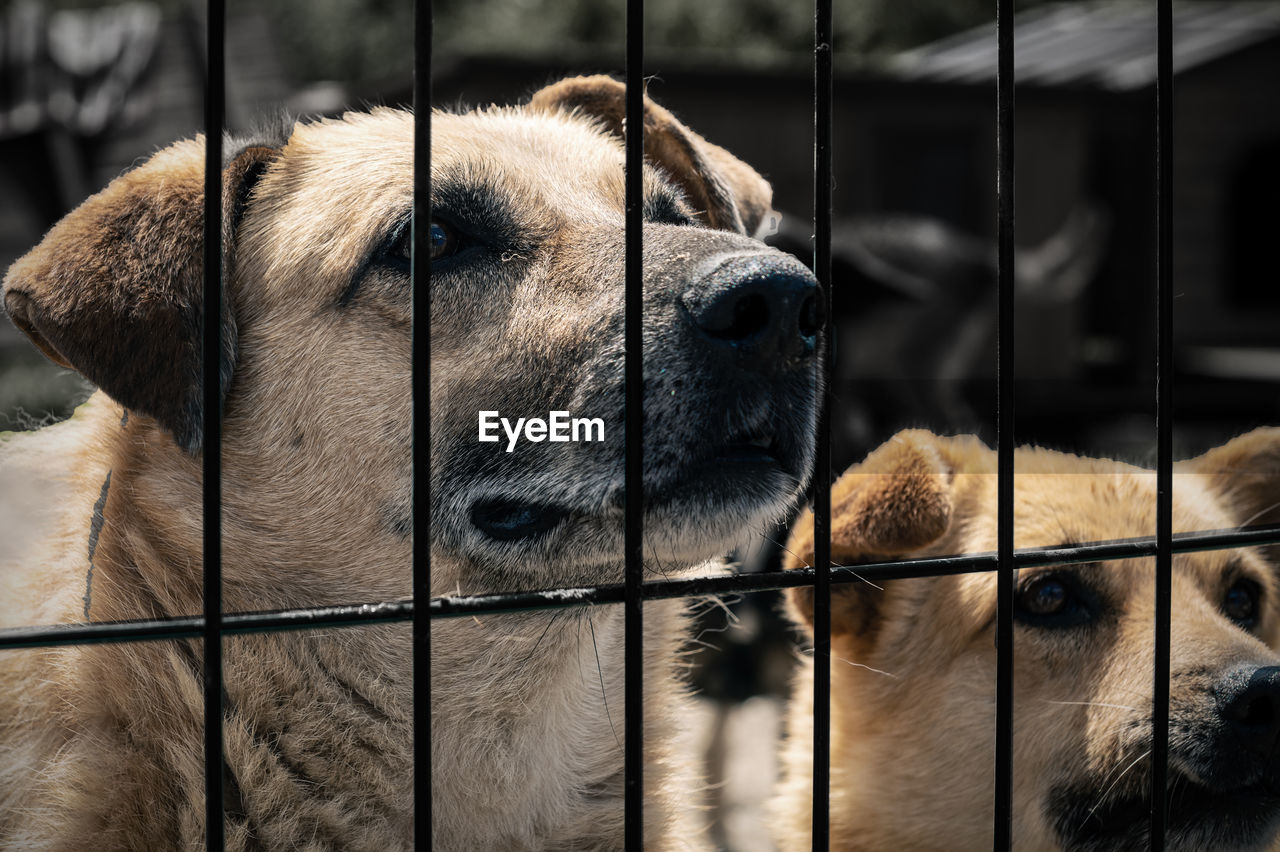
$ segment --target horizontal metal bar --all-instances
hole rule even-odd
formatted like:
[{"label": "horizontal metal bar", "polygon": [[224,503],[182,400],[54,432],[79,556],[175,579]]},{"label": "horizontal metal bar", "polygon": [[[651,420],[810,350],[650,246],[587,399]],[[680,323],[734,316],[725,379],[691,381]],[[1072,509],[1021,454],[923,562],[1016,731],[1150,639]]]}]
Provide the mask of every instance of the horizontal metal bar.
[{"label": "horizontal metal bar", "polygon": [[[0,649],[46,647],[61,645],[183,639],[202,636],[204,620],[201,616],[184,616],[166,619],[128,620],[94,623],[15,628],[0,631]],[[225,613],[222,619],[222,635],[261,632],[269,632],[363,625],[392,621],[410,621],[413,616],[413,604],[409,601],[251,612]]]},{"label": "horizontal metal bar", "polygon": [[[201,635],[204,619],[200,616],[0,629],[0,649],[42,647],[75,644],[193,638]],[[412,620],[414,609],[412,600],[284,610],[224,613],[222,634],[283,631],[352,626]],[[589,605],[614,604],[624,602],[624,583],[594,586],[488,594],[437,597],[430,601],[431,619],[532,611]],[[814,568],[796,570],[650,581],[641,587],[644,600],[655,600],[777,590],[814,584]],[[997,555],[994,551],[968,554],[832,567],[831,583],[878,581],[996,571]],[[1157,554],[1156,539],[1151,536],[1083,544],[1020,549],[1013,554],[1016,568],[1148,557]],[[1280,525],[1174,534],[1172,544],[1174,554],[1280,544]]]}]

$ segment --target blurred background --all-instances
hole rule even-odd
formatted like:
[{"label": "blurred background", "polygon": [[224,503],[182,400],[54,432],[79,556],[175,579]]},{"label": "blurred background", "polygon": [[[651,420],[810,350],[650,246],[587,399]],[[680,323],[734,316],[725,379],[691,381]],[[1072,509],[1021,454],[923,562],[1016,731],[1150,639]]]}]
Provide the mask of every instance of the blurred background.
[{"label": "blurred background", "polygon": [[[908,425],[995,438],[995,40],[991,0],[836,0],[834,294],[837,334],[832,419],[836,473]],[[1154,140],[1155,6],[1149,2],[1024,2],[1017,3],[1017,441],[1144,463],[1154,462]],[[1180,0],[1175,6],[1174,258],[1176,455],[1192,455],[1257,425],[1280,423],[1280,283],[1269,247],[1280,228],[1280,1]],[[174,0],[123,3],[11,0],[0,4],[0,269],[22,255],[63,213],[156,148],[201,130],[203,3]],[[783,221],[772,243],[810,262],[812,225],[812,9],[794,0],[648,0],[645,37],[650,94],[700,133],[751,163],[772,182]],[[410,0],[228,0],[228,126],[241,131],[282,112],[302,118],[411,100],[412,34]],[[693,672],[707,713],[690,724],[716,783],[707,795],[713,834],[725,849],[770,849],[759,822],[772,774],[772,740],[795,651],[772,594],[731,601],[705,618]],[[623,72],[622,0],[437,0],[434,97],[449,109],[514,102],[565,73]],[[0,431],[30,428],[65,416],[90,392],[83,380],[44,361],[8,323],[0,323]],[[745,571],[773,568],[784,529],[740,556]]]}]

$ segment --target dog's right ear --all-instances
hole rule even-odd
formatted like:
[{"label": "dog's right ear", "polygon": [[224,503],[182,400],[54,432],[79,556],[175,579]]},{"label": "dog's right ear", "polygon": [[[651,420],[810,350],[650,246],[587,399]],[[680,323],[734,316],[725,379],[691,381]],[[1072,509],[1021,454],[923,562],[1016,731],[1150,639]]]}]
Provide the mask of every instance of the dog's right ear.
[{"label": "dog's right ear", "polygon": [[[1178,463],[1177,469],[1199,474],[1207,478],[1210,486],[1231,508],[1237,523],[1243,526],[1280,524],[1280,427],[1260,427],[1242,435],[1193,459]],[[1280,545],[1269,545],[1262,549],[1280,567]]]},{"label": "dog's right ear", "polygon": [[[40,244],[12,266],[3,283],[4,307],[12,320],[50,360],[78,371],[127,409],[153,417],[185,450],[196,451],[202,443],[202,421],[203,141],[198,139],[175,144],[111,183],[57,223]],[[223,235],[226,278],[230,282],[234,230],[254,183],[279,150],[250,146],[239,153],[223,171]],[[235,359],[236,333],[229,288],[224,286],[221,373],[222,393],[228,388]]]},{"label": "dog's right ear", "polygon": [[[950,528],[953,512],[953,488],[956,471],[973,467],[972,459],[985,459],[990,452],[973,437],[943,438],[921,429],[901,432],[871,453],[865,461],[848,469],[832,486],[831,553],[832,565],[895,559],[926,547],[942,538]],[[881,592],[867,583],[855,582],[832,585],[832,634],[860,635],[874,630]],[[814,560],[813,511],[807,509],[795,522],[783,566],[788,570],[811,566]],[[813,587],[800,587],[787,590],[787,608],[793,619],[809,632],[813,624]]]},{"label": "dog's right ear", "polygon": [[[674,115],[646,95],[644,100],[645,136],[645,156],[668,173],[682,189],[702,222],[710,227],[757,236],[772,216],[772,187],[756,171],[724,149],[708,141],[677,120]],[[572,111],[599,119],[610,133],[622,138],[626,108],[624,84],[607,76],[597,75],[565,79],[542,89],[533,95],[528,108],[535,111]]]}]

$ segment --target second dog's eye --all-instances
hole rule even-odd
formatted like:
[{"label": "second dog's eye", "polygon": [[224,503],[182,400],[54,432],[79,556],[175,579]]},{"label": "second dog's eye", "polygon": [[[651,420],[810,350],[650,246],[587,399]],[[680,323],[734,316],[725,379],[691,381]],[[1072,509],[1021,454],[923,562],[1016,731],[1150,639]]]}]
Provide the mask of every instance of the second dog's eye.
[{"label": "second dog's eye", "polygon": [[1232,620],[1245,629],[1250,629],[1257,625],[1261,590],[1258,584],[1252,580],[1242,578],[1235,581],[1225,594],[1222,605],[1223,612]]},{"label": "second dog's eye", "polygon": [[1016,619],[1032,626],[1051,628],[1076,626],[1092,620],[1095,614],[1092,596],[1088,595],[1070,575],[1051,573],[1041,573],[1021,584],[1017,590],[1014,605]]},{"label": "second dog's eye", "polygon": [[1031,614],[1042,615],[1050,615],[1060,612],[1066,604],[1068,599],[1068,592],[1064,582],[1051,576],[1042,580],[1028,584],[1019,597],[1019,602],[1024,610]]}]

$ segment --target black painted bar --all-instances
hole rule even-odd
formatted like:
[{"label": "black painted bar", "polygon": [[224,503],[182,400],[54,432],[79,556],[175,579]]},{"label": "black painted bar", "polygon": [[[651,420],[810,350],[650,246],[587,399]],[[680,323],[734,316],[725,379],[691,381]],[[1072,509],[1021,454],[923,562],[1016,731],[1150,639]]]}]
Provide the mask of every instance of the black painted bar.
[{"label": "black painted bar", "polygon": [[206,849],[216,852],[224,847],[223,802],[223,698],[222,667],[221,490],[222,393],[220,371],[222,356],[221,314],[222,292],[222,142],[225,108],[225,0],[208,0],[206,28],[207,70],[204,103],[205,148],[202,342],[203,374],[202,445],[203,507],[202,550],[203,592],[203,656]]},{"label": "black painted bar", "polygon": [[1173,100],[1172,56],[1172,0],[1157,0],[1156,173],[1156,262],[1157,296],[1156,411],[1157,453],[1155,652],[1153,682],[1150,849],[1164,850],[1167,824],[1167,798],[1170,677],[1172,528],[1172,437],[1173,417],[1172,394],[1173,343],[1172,238],[1172,122]]},{"label": "black painted bar", "polygon": [[642,350],[643,308],[642,252],[643,232],[642,180],[644,113],[643,48],[643,0],[626,0],[625,253],[625,326],[624,330],[625,420],[624,616],[624,782],[625,850],[639,852],[643,849],[643,636],[642,606],[643,567],[642,552],[643,520],[643,354]]},{"label": "black painted bar", "polygon": [[1012,0],[997,0],[998,67],[997,72],[997,196],[998,324],[997,351],[997,447],[998,455],[997,538],[998,556],[997,585],[994,826],[993,848],[1007,851],[1011,846],[1013,719],[1013,596],[1016,569],[1014,562],[1014,389],[1015,281],[1014,277],[1015,223],[1015,142],[1014,15]]},{"label": "black painted bar", "polygon": [[815,0],[814,92],[815,104],[814,131],[815,160],[814,181],[814,271],[826,300],[815,379],[819,393],[816,423],[816,450],[812,483],[814,522],[814,656],[812,811],[812,838],[814,850],[827,850],[829,841],[830,711],[830,517],[831,513],[830,484],[831,460],[829,394],[832,334],[831,269],[833,59],[832,0]]},{"label": "black painted bar", "polygon": [[[26,627],[0,630],[0,649],[201,637],[204,621],[199,615],[173,618]],[[284,610],[229,613],[223,615],[223,634],[303,630],[412,620],[415,608],[412,600]],[[432,598],[429,607],[433,619],[623,603],[625,586],[619,583],[599,586]],[[811,569],[654,581],[643,584],[642,598],[654,600],[777,590],[815,584],[815,570]],[[996,552],[832,567],[832,584],[988,572],[998,568]],[[1014,552],[1015,568],[1153,557],[1157,551],[1154,537],[1144,537],[1079,545],[1024,549]],[[1183,553],[1280,544],[1280,525],[1174,534],[1171,552]]]},{"label": "black painted bar", "polygon": [[431,622],[427,603],[431,597],[430,566],[431,521],[430,508],[430,441],[431,409],[430,342],[431,300],[430,296],[431,220],[431,125],[432,7],[430,0],[414,0],[414,198],[412,262],[412,417],[413,427],[412,460],[413,469],[412,516],[413,529],[412,566],[413,615],[412,630],[413,654],[414,830],[416,848],[431,848]]}]

